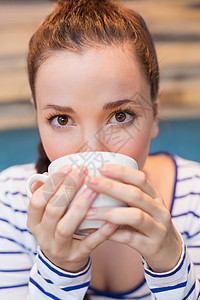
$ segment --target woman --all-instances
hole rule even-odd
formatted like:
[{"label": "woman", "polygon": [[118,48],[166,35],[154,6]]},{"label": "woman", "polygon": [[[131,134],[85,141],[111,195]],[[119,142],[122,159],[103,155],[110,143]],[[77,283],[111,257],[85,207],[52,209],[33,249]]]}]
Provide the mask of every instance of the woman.
[{"label": "woman", "polygon": [[[1,238],[5,243],[2,247],[2,263],[4,259],[2,295],[8,299],[18,292],[21,299],[50,299],[82,299],[88,290],[89,299],[195,299],[199,298],[199,285],[193,262],[198,264],[199,230],[198,212],[199,194],[198,179],[200,175],[200,165],[166,153],[148,156],[150,140],[158,135],[159,85],[159,70],[153,42],[143,19],[136,13],[107,0],[103,1],[70,0],[58,2],[52,12],[33,35],[29,45],[28,62],[29,79],[32,92],[32,101],[35,111],[41,139],[40,156],[35,169],[34,165],[14,167],[2,173],[1,179],[4,184],[1,191],[3,228]],[[43,185],[38,183],[33,186],[33,196],[29,202],[24,193],[24,180],[37,171],[45,172],[50,162],[64,155],[88,150],[118,152],[134,158],[138,164],[139,170],[107,164],[100,171],[106,178],[93,177],[87,178],[87,168],[73,170],[67,166],[59,171],[60,177],[56,185],[49,181]],[[69,203],[73,199],[65,199],[62,208],[56,204],[64,186],[69,184],[69,177],[79,187],[85,182],[87,186],[87,192],[83,192],[66,213]],[[73,234],[84,217],[91,219],[105,220],[105,224],[99,229],[81,240]],[[95,209],[90,207],[99,191],[125,202],[129,207]],[[48,197],[43,198],[43,188],[50,193]],[[112,179],[118,179],[124,183]]]}]

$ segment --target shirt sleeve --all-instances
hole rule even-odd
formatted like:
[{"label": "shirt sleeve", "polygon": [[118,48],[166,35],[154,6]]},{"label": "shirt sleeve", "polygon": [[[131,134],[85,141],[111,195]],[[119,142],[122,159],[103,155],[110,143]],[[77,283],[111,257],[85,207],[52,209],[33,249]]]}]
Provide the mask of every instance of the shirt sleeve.
[{"label": "shirt sleeve", "polygon": [[195,273],[195,269],[193,264],[188,253],[188,251],[182,238],[182,254],[180,259],[178,263],[175,268],[168,272],[162,273],[156,273],[150,270],[147,263],[143,260],[146,281],[152,294],[152,299],[163,300],[173,299],[180,300],[195,300],[200,299],[200,290],[199,281]]},{"label": "shirt sleeve", "polygon": [[85,269],[80,272],[76,273],[70,273],[63,270],[53,265],[43,254],[39,247],[36,261],[30,273],[29,287],[30,293],[30,300],[35,299],[40,300],[49,298],[58,300],[67,299],[79,299],[79,300],[83,299],[89,286],[90,281],[91,277],[91,259]]},{"label": "shirt sleeve", "polygon": [[30,248],[33,238],[28,229],[17,221],[17,217],[19,214],[22,220],[26,211],[16,209],[1,199],[0,200],[0,281],[0,299],[9,300],[17,299],[24,300],[41,300],[50,299],[61,300],[66,299],[71,300],[73,299],[82,300],[86,292],[90,282],[91,270],[91,260],[87,267],[82,271],[78,273],[68,273],[58,268],[46,259],[39,248],[38,253],[32,253],[34,247]]},{"label": "shirt sleeve", "polygon": [[63,271],[55,266],[44,256],[39,248],[33,236],[28,229],[26,224],[27,218],[27,209],[28,199],[24,189],[25,183],[27,179],[27,173],[24,174],[20,167],[7,171],[0,175],[0,299],[7,300],[19,299],[22,300],[41,300],[50,299],[61,300],[65,299],[72,300],[81,300],[83,299],[89,285],[91,273],[91,261],[83,271],[76,273],[71,273]]}]

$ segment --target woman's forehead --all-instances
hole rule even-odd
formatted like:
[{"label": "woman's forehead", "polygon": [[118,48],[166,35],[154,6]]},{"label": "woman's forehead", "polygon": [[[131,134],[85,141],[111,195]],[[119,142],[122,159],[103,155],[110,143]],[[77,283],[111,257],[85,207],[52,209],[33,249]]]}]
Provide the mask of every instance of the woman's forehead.
[{"label": "woman's forehead", "polygon": [[83,81],[87,75],[87,79],[90,75],[91,77],[96,76],[96,80],[101,79],[101,77],[106,77],[109,79],[119,79],[123,77],[123,75],[128,77],[125,79],[128,80],[131,78],[127,75],[132,75],[133,78],[137,77],[142,79],[144,77],[139,66],[138,60],[136,59],[134,54],[126,47],[120,46],[109,46],[111,47],[94,48],[90,48],[82,52],[61,51],[57,51],[44,61],[44,63],[39,67],[38,72],[36,79],[36,82],[42,78],[43,80],[48,77],[49,80],[54,79],[55,76],[61,76],[73,80],[73,78],[78,80],[82,77]]},{"label": "woman's forehead", "polygon": [[101,49],[89,49],[81,53],[75,53],[67,51],[57,52],[46,60],[39,68],[36,80],[36,99],[40,98],[44,100],[57,99],[68,99],[69,102],[77,103],[77,99],[81,99],[87,102],[87,100],[91,100],[95,101],[100,98],[110,102],[113,98],[117,100],[124,99],[124,97],[130,98],[136,94],[143,94],[146,98],[149,94],[150,88],[140,69],[129,52],[129,50],[123,51],[123,49],[119,47],[106,47]]}]

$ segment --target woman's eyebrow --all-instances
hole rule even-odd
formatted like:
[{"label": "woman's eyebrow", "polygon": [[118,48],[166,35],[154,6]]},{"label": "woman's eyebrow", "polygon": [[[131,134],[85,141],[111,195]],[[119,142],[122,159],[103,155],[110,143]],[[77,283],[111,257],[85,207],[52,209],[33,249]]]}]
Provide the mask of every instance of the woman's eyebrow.
[{"label": "woman's eyebrow", "polygon": [[[125,99],[123,100],[119,100],[111,102],[106,103],[103,107],[103,109],[104,111],[114,109],[128,103],[133,103],[137,105],[139,104],[135,101],[130,99]],[[67,106],[62,106],[54,104],[47,104],[43,110],[49,109],[53,109],[60,112],[65,113],[67,113],[76,114],[74,110],[71,107]]]},{"label": "woman's eyebrow", "polygon": [[125,99],[123,100],[119,100],[111,102],[106,103],[103,107],[103,109],[104,111],[113,109],[121,106],[128,103],[132,103],[136,105],[137,105],[139,104],[135,101],[130,99]]},{"label": "woman's eyebrow", "polygon": [[67,113],[75,114],[75,112],[71,107],[67,106],[63,106],[51,104],[48,104],[43,110],[49,109],[53,109],[60,112]]}]

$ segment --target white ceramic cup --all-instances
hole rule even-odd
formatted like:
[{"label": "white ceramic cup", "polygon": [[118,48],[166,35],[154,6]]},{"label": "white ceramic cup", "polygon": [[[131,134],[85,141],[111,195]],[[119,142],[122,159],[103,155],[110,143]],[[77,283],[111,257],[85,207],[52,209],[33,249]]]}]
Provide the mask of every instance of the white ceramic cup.
[{"label": "white ceramic cup", "polygon": [[[33,197],[32,196],[31,189],[31,185],[35,182],[39,181],[44,183],[55,173],[62,167],[65,165],[70,165],[73,169],[81,165],[85,165],[88,169],[88,175],[93,175],[103,177],[99,172],[98,169],[102,164],[108,163],[117,164],[137,169],[137,162],[133,159],[128,156],[122,154],[109,152],[81,152],[68,155],[62,157],[57,159],[50,164],[48,168],[48,176],[43,174],[35,174],[30,177],[27,182],[26,187],[26,191],[29,198]],[[126,206],[125,203],[104,194],[98,194],[91,207],[103,207],[110,206],[108,207]],[[86,235],[92,230],[99,228],[105,221],[93,220],[88,220],[84,219],[79,226],[75,234]],[[87,187],[84,183],[81,188],[77,192],[75,196],[72,201],[74,201],[83,191]],[[72,189],[75,188],[76,183],[72,183]]]}]

